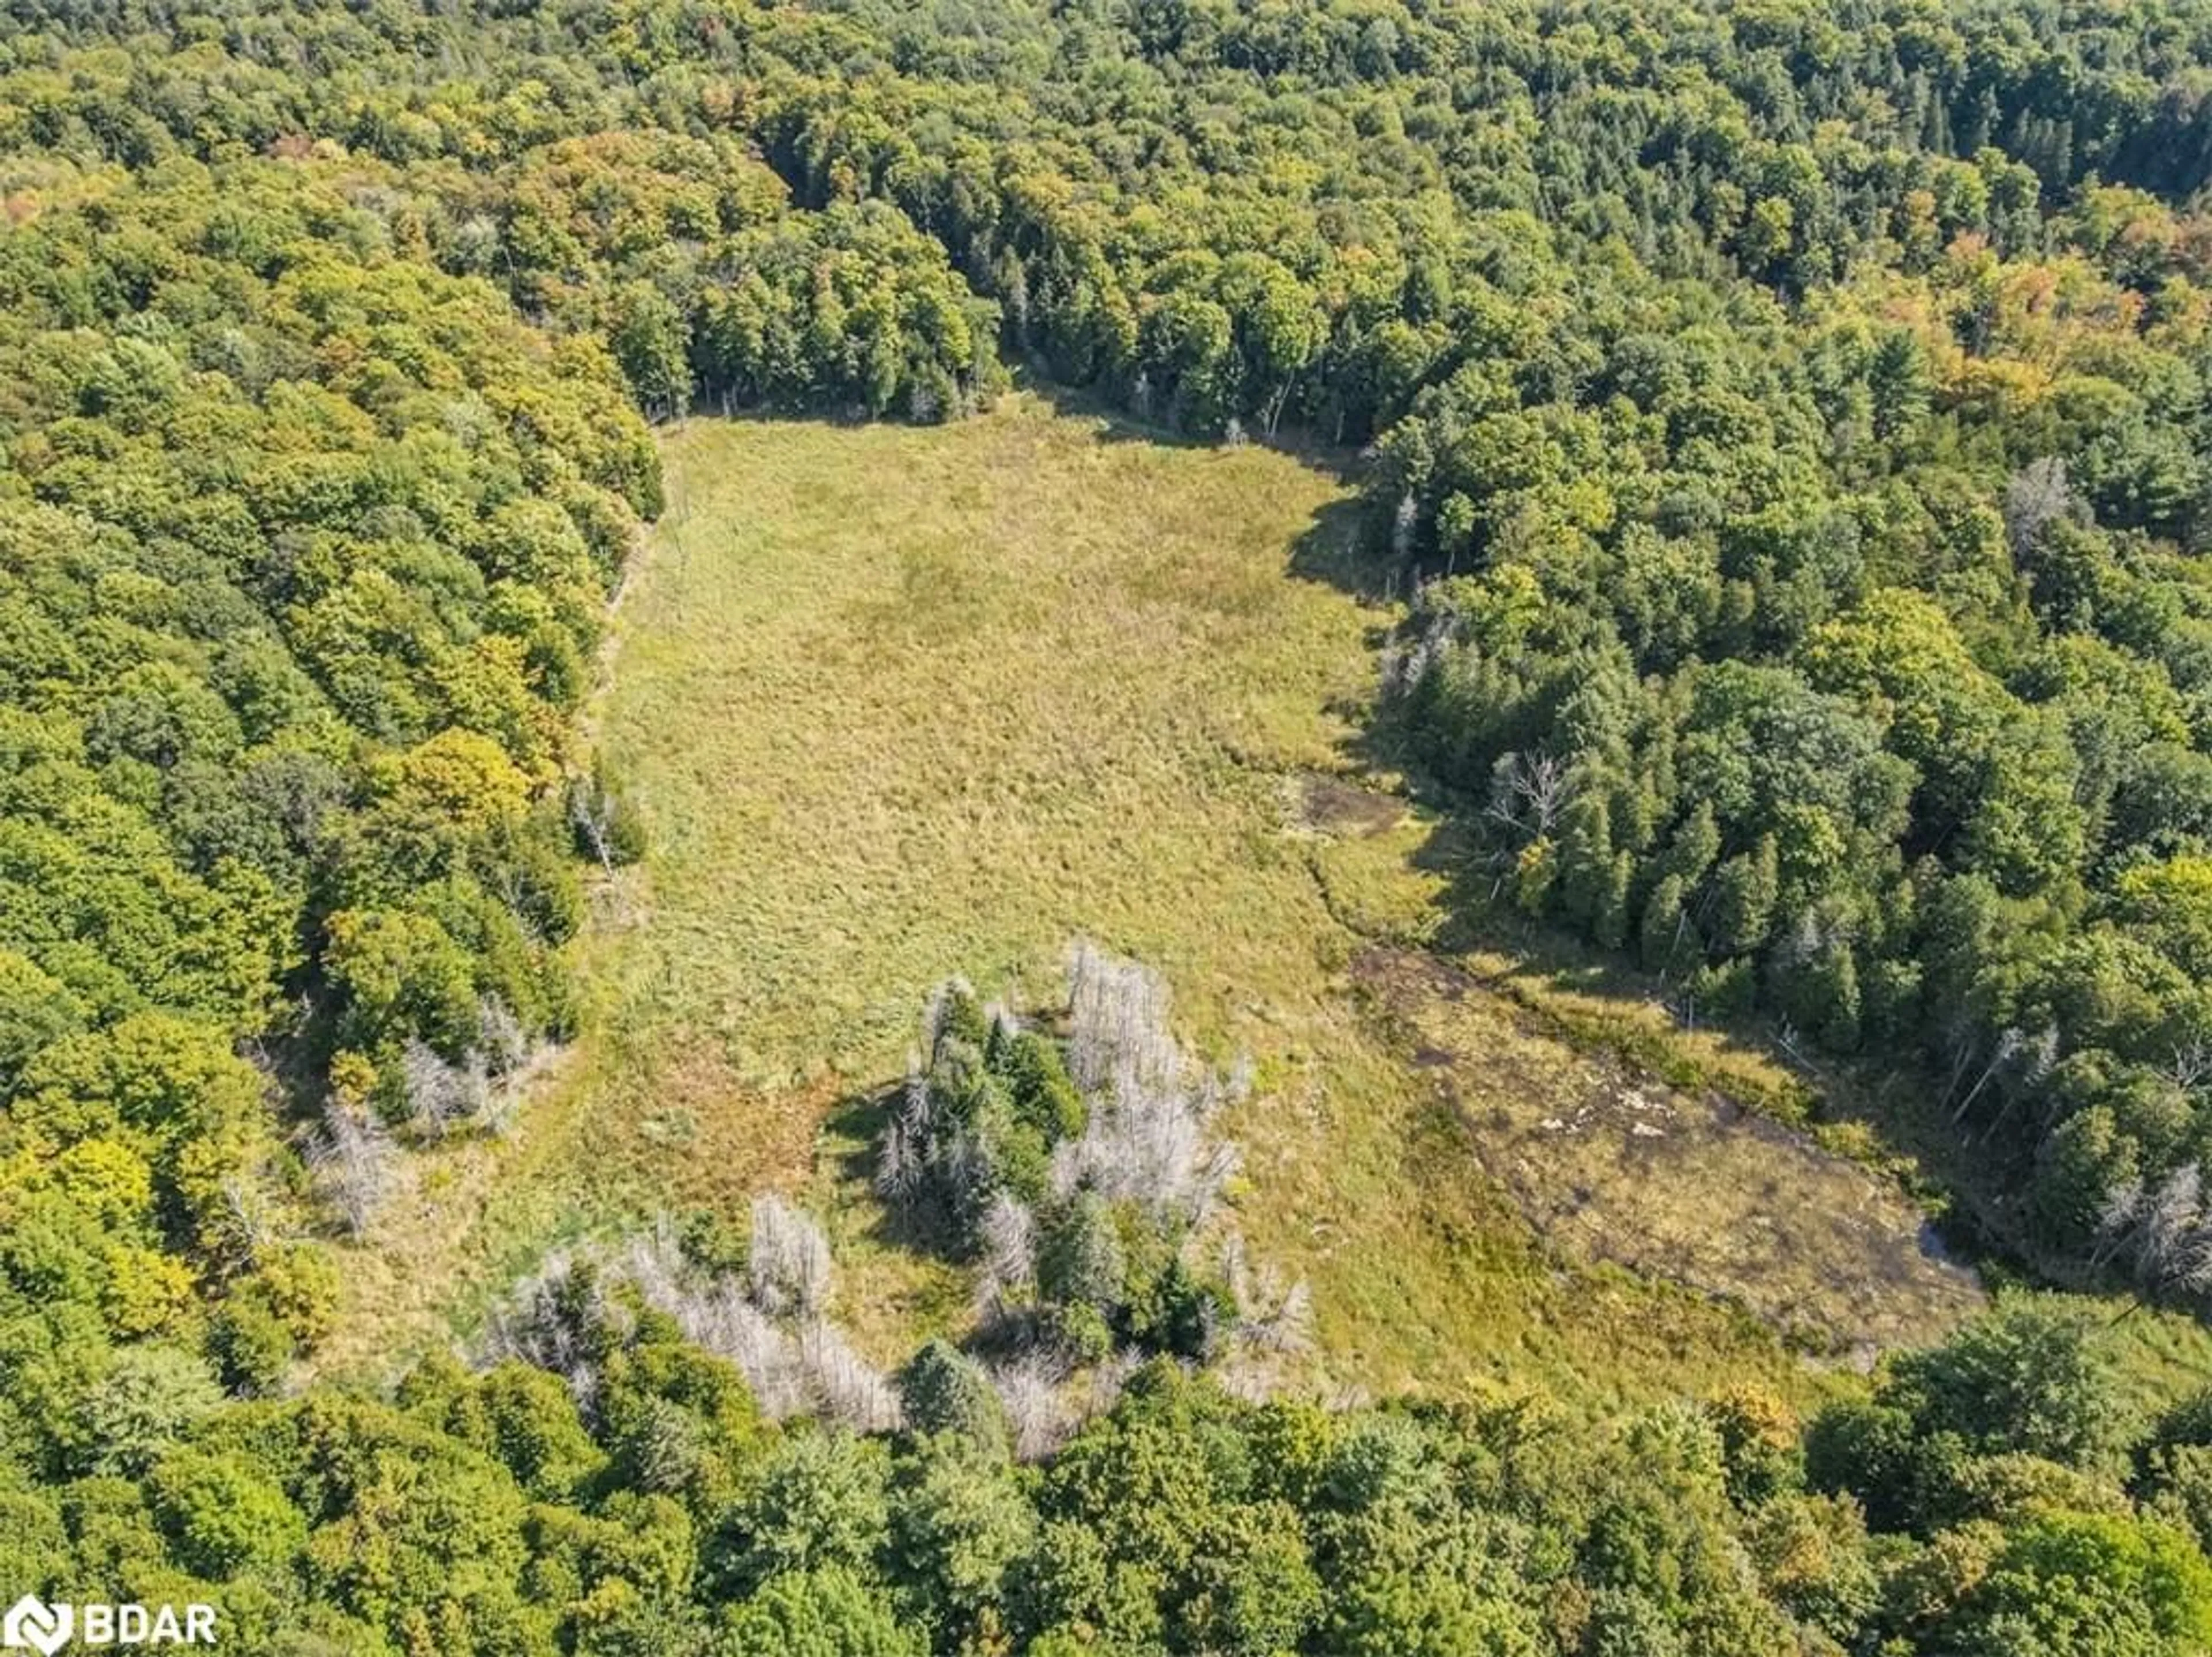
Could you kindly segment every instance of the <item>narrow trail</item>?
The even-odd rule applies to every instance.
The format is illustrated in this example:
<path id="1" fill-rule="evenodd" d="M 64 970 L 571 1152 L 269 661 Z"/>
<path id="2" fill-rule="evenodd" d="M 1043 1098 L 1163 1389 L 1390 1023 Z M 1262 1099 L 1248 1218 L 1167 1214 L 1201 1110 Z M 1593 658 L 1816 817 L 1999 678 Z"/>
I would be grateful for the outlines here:
<path id="1" fill-rule="evenodd" d="M 513 1083 L 518 1097 L 505 1131 L 431 1148 L 406 1157 L 396 1187 L 344 1254 L 343 1306 L 336 1329 L 313 1353 L 307 1374 L 378 1380 L 450 1337 L 452 1318 L 465 1300 L 463 1278 L 474 1275 L 478 1295 L 512 1273 L 521 1252 L 560 1228 L 573 1200 L 550 1175 L 565 1165 L 592 1093 L 581 1077 L 593 1060 L 593 1031 L 588 1024 L 574 1042 L 542 1053 Z M 579 765 L 599 739 L 623 640 L 627 611 L 649 568 L 683 544 L 688 518 L 689 479 L 672 468 L 665 478 L 666 506 L 661 521 L 640 533 L 608 600 L 590 689 L 575 716 L 571 752 Z M 643 905 L 644 877 L 638 872 L 609 869 L 586 874 L 589 913 L 580 949 L 587 977 L 591 952 L 605 950 Z M 492 1238 L 503 1230 L 520 1245 L 502 1259 Z M 508 1213 L 520 1197 L 525 1215 Z"/>

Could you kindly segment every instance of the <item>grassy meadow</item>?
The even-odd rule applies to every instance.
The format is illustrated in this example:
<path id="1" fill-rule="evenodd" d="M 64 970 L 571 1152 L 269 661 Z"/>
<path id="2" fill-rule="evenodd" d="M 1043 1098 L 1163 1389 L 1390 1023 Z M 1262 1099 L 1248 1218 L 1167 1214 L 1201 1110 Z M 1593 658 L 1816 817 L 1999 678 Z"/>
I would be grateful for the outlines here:
<path id="1" fill-rule="evenodd" d="M 1166 446 L 1022 396 L 987 417 L 946 429 L 699 420 L 664 434 L 672 504 L 623 594 L 593 728 L 651 825 L 648 858 L 603 888 L 583 952 L 585 1033 L 534 1083 L 515 1134 L 422 1158 L 357 1256 L 328 1370 L 376 1374 L 471 1326 L 489 1297 L 553 1242 L 659 1212 L 708 1206 L 740 1220 L 751 1191 L 781 1188 L 824 1215 L 840 1258 L 840 1317 L 884 1362 L 969 1316 L 963 1281 L 885 1238 L 861 1166 L 876 1096 L 902 1073 L 922 997 L 948 973 L 1029 1005 L 1054 999 L 1067 941 L 1082 934 L 1165 973 L 1185 1040 L 1220 1058 L 1249 1055 L 1259 1085 L 1225 1124 L 1245 1153 L 1233 1209 L 1253 1258 L 1312 1285 L 1323 1387 L 1338 1395 L 1542 1385 L 1589 1409 L 1752 1378 L 1806 1400 L 1856 1343 L 1938 1334 L 1976 1293 L 1910 1246 L 1917 1215 L 1899 1189 L 1782 1134 L 1711 1124 L 1656 1161 L 1607 1097 L 1639 1085 L 1616 1059 L 1593 1060 L 1565 1022 L 1420 952 L 1455 868 L 1449 842 L 1358 760 L 1386 610 L 1339 580 L 1352 509 L 1336 478 L 1278 452 Z M 1745 1097 L 1797 1085 L 1760 1055 L 1700 1035 L 1688 1061 Z M 1555 1159 L 1538 1128 L 1559 1100 L 1598 1110 L 1596 1135 Z M 1783 1295 L 1794 1344 L 1759 1318 Z M 1556 1223 L 1547 1244 L 1521 1205 Z"/>

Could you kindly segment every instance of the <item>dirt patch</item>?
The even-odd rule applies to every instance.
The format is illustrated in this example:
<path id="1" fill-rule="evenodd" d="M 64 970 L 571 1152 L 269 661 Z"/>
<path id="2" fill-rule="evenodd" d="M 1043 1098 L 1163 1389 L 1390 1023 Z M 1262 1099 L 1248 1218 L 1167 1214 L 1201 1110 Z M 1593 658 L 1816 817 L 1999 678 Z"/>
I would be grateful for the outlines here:
<path id="1" fill-rule="evenodd" d="M 1340 838 L 1364 838 L 1385 832 L 1398 825 L 1406 816 L 1406 801 L 1394 795 L 1327 774 L 1308 774 L 1296 783 L 1296 809 L 1300 825 L 1309 830 Z"/>
<path id="2" fill-rule="evenodd" d="M 1604 1260 L 1737 1302 L 1806 1349 L 1863 1365 L 1877 1349 L 1935 1339 L 1981 1301 L 1975 1276 L 1928 1246 L 1923 1215 L 1893 1182 L 1719 1093 L 1689 1093 L 1544 1035 L 1528 1015 L 1474 975 L 1428 952 L 1380 947 L 1362 952 L 1354 972 L 1439 1093 L 1460 1115 L 1478 1161 L 1553 1246 L 1582 1260 Z"/>

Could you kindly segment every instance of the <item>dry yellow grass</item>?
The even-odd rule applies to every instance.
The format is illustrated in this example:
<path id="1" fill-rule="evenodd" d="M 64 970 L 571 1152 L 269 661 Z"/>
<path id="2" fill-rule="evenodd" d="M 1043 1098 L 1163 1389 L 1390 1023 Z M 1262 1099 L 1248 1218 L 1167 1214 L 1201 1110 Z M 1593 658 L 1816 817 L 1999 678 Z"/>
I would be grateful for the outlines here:
<path id="1" fill-rule="evenodd" d="M 887 1246 L 853 1166 L 867 1093 L 899 1075 L 927 990 L 957 972 L 988 993 L 1049 998 L 1068 939 L 1080 933 L 1158 967 L 1175 989 L 1181 1034 L 1205 1051 L 1254 1057 L 1261 1087 L 1229 1126 L 1246 1148 L 1236 1215 L 1255 1256 L 1310 1279 L 1330 1380 L 1373 1392 L 1544 1385 L 1589 1408 L 1752 1377 L 1801 1398 L 1821 1384 L 1765 1327 L 1731 1305 L 1542 1245 L 1476 1157 L 1470 1128 L 1359 982 L 1358 955 L 1376 935 L 1421 935 L 1444 879 L 1419 867 L 1433 830 L 1392 801 L 1313 783 L 1348 771 L 1388 616 L 1328 579 L 1349 521 L 1342 485 L 1279 453 L 1162 447 L 1018 398 L 991 416 L 945 429 L 697 422 L 665 436 L 672 503 L 623 602 L 599 740 L 631 779 L 653 837 L 648 861 L 605 892 L 582 957 L 586 1033 L 507 1142 L 443 1153 L 362 1248 L 330 1368 L 375 1373 L 466 1325 L 483 1299 L 551 1239 L 657 1209 L 710 1204 L 737 1216 L 755 1189 L 799 1189 L 829 1216 L 844 1275 L 843 1313 L 881 1358 L 963 1315 L 962 1285 L 950 1270 Z M 1501 1018 L 1468 1062 L 1537 1074 L 1577 1062 L 1565 1043 Z"/>

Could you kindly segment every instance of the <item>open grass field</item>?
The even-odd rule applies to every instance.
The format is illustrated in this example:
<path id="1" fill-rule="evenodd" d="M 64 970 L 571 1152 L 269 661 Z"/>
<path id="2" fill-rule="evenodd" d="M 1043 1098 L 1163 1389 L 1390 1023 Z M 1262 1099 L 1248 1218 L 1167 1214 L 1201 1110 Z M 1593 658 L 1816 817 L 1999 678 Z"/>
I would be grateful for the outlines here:
<path id="1" fill-rule="evenodd" d="M 1750 1379 L 1803 1400 L 1828 1381 L 1753 1313 L 1782 1296 L 1829 1346 L 1939 1333 L 1975 1293 L 1910 1246 L 1917 1215 L 1898 1189 L 1784 1136 L 1705 1124 L 1660 1165 L 1584 1147 L 1516 1194 L 1542 1220 L 1583 1192 L 1548 1240 L 1525 1219 L 1504 1160 L 1540 1158 L 1547 1101 L 1637 1085 L 1510 1006 L 1417 993 L 1420 974 L 1377 975 L 1377 944 L 1426 936 L 1450 874 L 1432 825 L 1359 771 L 1356 751 L 1387 612 L 1340 582 L 1349 493 L 1334 477 L 1276 452 L 1165 447 L 1026 397 L 951 429 L 696 421 L 665 435 L 672 504 L 622 601 L 596 737 L 631 782 L 653 839 L 647 862 L 604 889 L 583 954 L 585 1033 L 534 1088 L 516 1135 L 426 1158 L 359 1251 L 327 1370 L 375 1374 L 467 1329 L 489 1296 L 553 1241 L 656 1211 L 708 1205 L 738 1218 L 757 1189 L 794 1191 L 826 1216 L 840 1259 L 842 1318 L 881 1360 L 967 1315 L 955 1274 L 889 1244 L 858 1166 L 873 1093 L 902 1074 L 922 997 L 948 973 L 1031 1004 L 1053 998 L 1068 940 L 1085 934 L 1166 974 L 1184 1039 L 1216 1057 L 1251 1056 L 1259 1087 L 1227 1124 L 1246 1154 L 1234 1210 L 1255 1258 L 1310 1282 L 1328 1387 L 1453 1394 L 1532 1382 L 1590 1408 Z M 1757 1054 L 1733 1053 L 1745 1092 L 1790 1085 Z M 1697 1240 L 1679 1233 L 1756 1221 L 1763 1229 Z"/>

